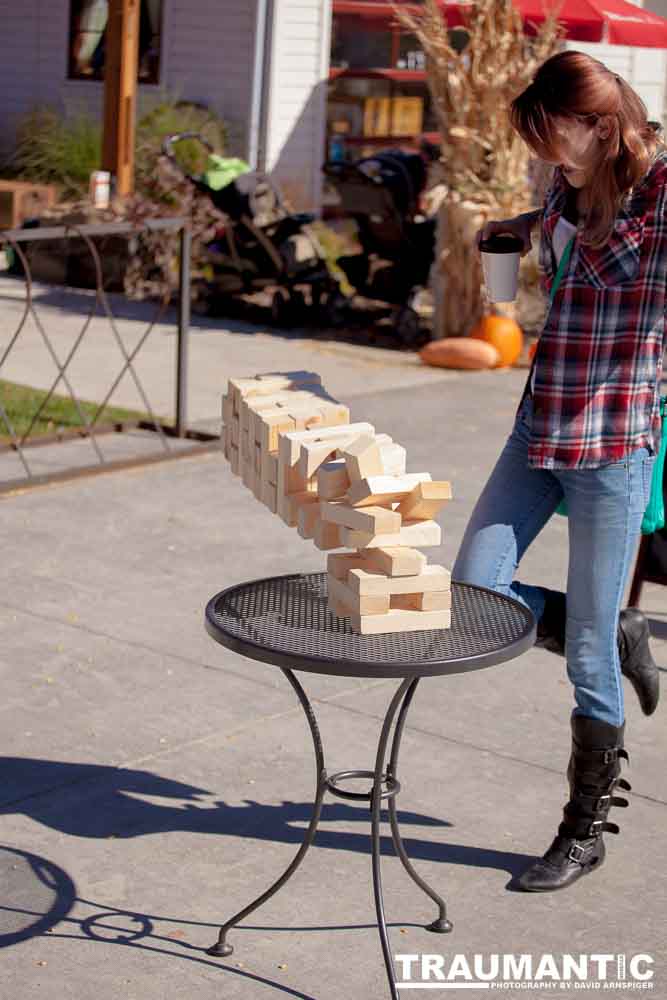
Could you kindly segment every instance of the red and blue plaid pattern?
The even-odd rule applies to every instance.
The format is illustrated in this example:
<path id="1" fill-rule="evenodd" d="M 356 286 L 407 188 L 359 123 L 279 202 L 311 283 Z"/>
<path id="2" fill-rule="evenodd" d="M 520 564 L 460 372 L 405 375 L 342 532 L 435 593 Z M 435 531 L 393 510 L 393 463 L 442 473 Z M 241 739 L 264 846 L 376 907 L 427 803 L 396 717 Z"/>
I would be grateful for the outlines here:
<path id="1" fill-rule="evenodd" d="M 622 459 L 629 451 L 645 445 L 657 453 L 660 440 L 660 384 L 664 349 L 667 272 L 667 151 L 660 151 L 645 176 L 627 196 L 607 243 L 598 250 L 580 244 L 581 221 L 569 262 L 546 319 L 534 358 L 533 420 L 528 455 L 528 466 L 543 468 L 592 468 Z M 556 269 L 552 244 L 553 231 L 566 202 L 568 184 L 559 166 L 545 198 L 539 254 L 541 287 L 548 299 Z"/>

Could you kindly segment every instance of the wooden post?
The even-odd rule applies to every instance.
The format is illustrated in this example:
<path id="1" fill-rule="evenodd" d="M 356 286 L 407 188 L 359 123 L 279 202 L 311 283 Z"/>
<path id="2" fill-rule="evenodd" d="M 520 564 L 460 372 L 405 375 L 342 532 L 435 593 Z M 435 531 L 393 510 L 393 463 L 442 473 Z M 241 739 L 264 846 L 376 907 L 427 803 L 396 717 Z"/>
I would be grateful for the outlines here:
<path id="1" fill-rule="evenodd" d="M 109 0 L 109 10 L 106 34 L 106 49 L 104 79 L 104 128 L 102 152 L 103 169 L 110 171 L 116 182 L 116 195 L 123 196 L 131 194 L 134 189 L 134 153 L 135 119 L 138 67 L 139 10 L 141 0 Z"/>

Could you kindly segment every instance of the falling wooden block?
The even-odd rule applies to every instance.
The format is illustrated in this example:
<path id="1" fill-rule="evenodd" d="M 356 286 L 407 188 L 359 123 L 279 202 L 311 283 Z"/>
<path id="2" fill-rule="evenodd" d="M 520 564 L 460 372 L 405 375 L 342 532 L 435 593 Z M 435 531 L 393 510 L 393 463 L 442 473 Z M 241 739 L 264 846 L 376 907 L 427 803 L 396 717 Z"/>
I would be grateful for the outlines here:
<path id="1" fill-rule="evenodd" d="M 405 519 L 433 519 L 445 503 L 452 498 L 451 483 L 444 481 L 421 482 L 415 486 L 409 495 L 402 500 L 397 509 Z"/>
<path id="2" fill-rule="evenodd" d="M 262 480 L 277 486 L 278 464 L 278 459 L 277 452 L 262 452 Z"/>
<path id="3" fill-rule="evenodd" d="M 349 433 L 373 432 L 374 428 L 370 424 L 364 423 L 344 425 L 310 431 L 298 431 L 279 434 L 278 452 L 279 456 L 278 473 L 278 494 L 277 507 L 279 516 L 285 519 L 284 497 L 295 492 L 308 490 L 308 479 L 301 475 L 297 467 L 300 453 L 301 444 L 318 439 L 323 440 L 330 437 L 338 439 L 342 435 Z"/>
<path id="4" fill-rule="evenodd" d="M 225 425 L 230 425 L 233 418 L 233 403 L 231 398 L 228 394 L 222 397 L 222 420 Z"/>
<path id="5" fill-rule="evenodd" d="M 263 453 L 278 452 L 279 434 L 296 430 L 296 422 L 294 417 L 287 409 L 272 409 L 264 413 L 256 433 L 256 440 L 260 443 Z"/>
<path id="6" fill-rule="evenodd" d="M 400 531 L 401 525 L 401 515 L 388 508 L 377 507 L 353 508 L 343 502 L 338 503 L 334 501 L 321 501 L 321 513 L 322 519 L 342 526 L 374 535 Z"/>
<path id="7" fill-rule="evenodd" d="M 378 547 L 364 551 L 365 567 L 369 572 L 377 572 L 392 577 L 415 576 L 422 572 L 427 562 L 426 556 L 416 549 L 408 547 Z"/>
<path id="8" fill-rule="evenodd" d="M 314 386 L 321 385 L 321 377 L 315 373 L 302 371 L 287 373 L 270 373 L 264 376 L 257 376 L 249 378 L 237 378 L 228 380 L 228 395 L 232 396 L 234 412 L 239 413 L 241 400 L 248 397 L 263 395 L 270 395 L 292 387 L 309 385 Z"/>
<path id="9" fill-rule="evenodd" d="M 297 527 L 298 523 L 299 513 L 304 506 L 315 506 L 319 515 L 319 501 L 317 494 L 304 491 L 286 497 L 286 516 L 289 526 Z"/>
<path id="10" fill-rule="evenodd" d="M 436 521 L 416 521 L 414 522 L 404 522 L 399 531 L 392 533 L 382 533 L 374 535 L 348 528 L 341 528 L 341 536 L 344 547 L 357 549 L 400 546 L 419 547 L 427 547 L 441 544 L 441 527 Z"/>
<path id="11" fill-rule="evenodd" d="M 420 593 L 449 591 L 451 586 L 451 573 L 445 568 L 438 565 L 428 565 L 423 568 L 422 572 L 415 576 L 390 577 L 382 573 L 369 572 L 364 566 L 356 567 L 350 566 L 347 577 L 347 584 L 353 592 L 365 595 L 378 594 L 401 595 L 415 595 Z"/>
<path id="12" fill-rule="evenodd" d="M 390 600 L 389 595 L 378 595 L 362 596 L 351 591 L 345 584 L 334 577 L 329 575 L 327 582 L 329 596 L 333 598 L 336 603 L 341 604 L 349 608 L 352 613 L 365 615 L 384 614 L 390 610 Z"/>
<path id="13" fill-rule="evenodd" d="M 375 506 L 394 501 L 401 501 L 420 482 L 431 481 L 430 473 L 413 473 L 398 477 L 384 476 L 377 476 L 352 483 L 345 497 L 352 506 Z"/>
<path id="14" fill-rule="evenodd" d="M 342 529 L 337 525 L 325 522 L 320 518 L 315 525 L 313 539 L 317 548 L 324 551 L 343 547 L 341 536 Z"/>
<path id="15" fill-rule="evenodd" d="M 403 476 L 406 471 L 407 452 L 405 448 L 399 444 L 393 442 L 385 446 L 381 446 L 380 450 L 382 463 L 382 472 L 384 475 L 397 476 Z"/>
<path id="16" fill-rule="evenodd" d="M 380 448 L 374 435 L 360 435 L 343 450 L 341 456 L 345 461 L 350 481 L 352 482 L 378 475 L 382 475 L 384 471 Z"/>
<path id="17" fill-rule="evenodd" d="M 317 469 L 317 492 L 322 500 L 330 500 L 342 497 L 350 486 L 350 481 L 345 462 L 341 459 L 326 462 Z"/>
<path id="18" fill-rule="evenodd" d="M 329 439 L 322 442 L 317 441 L 311 442 L 305 442 L 301 444 L 299 458 L 297 467 L 302 478 L 307 480 L 316 473 L 320 466 L 337 454 L 337 448 L 334 440 Z"/>
<path id="19" fill-rule="evenodd" d="M 376 634 L 421 631 L 437 629 L 447 629 L 451 627 L 451 611 L 415 611 L 400 609 L 392 610 L 385 614 L 375 615 L 361 615 L 353 613 L 350 617 L 350 624 L 353 630 L 359 633 L 368 635 Z"/>
<path id="20" fill-rule="evenodd" d="M 431 611 L 447 610 L 451 609 L 451 605 L 452 599 L 451 590 L 446 590 L 442 591 L 433 591 L 420 593 L 391 595 L 390 600 L 390 605 L 392 609 L 397 609 Z"/>
<path id="21" fill-rule="evenodd" d="M 274 515 L 276 512 L 277 487 L 273 484 L 263 481 L 261 482 L 261 501 Z"/>
<path id="22" fill-rule="evenodd" d="M 321 515 L 319 502 L 299 506 L 297 518 L 297 529 L 300 536 L 305 539 L 313 539 L 317 523 L 321 520 Z"/>
<path id="23" fill-rule="evenodd" d="M 317 469 L 317 490 L 322 500 L 330 500 L 343 497 L 350 486 L 350 480 L 345 459 L 341 458 L 326 462 Z M 384 475 L 401 476 L 405 473 L 406 463 L 406 451 L 404 447 L 393 442 L 389 435 L 379 434 L 374 437 L 379 445 Z"/>

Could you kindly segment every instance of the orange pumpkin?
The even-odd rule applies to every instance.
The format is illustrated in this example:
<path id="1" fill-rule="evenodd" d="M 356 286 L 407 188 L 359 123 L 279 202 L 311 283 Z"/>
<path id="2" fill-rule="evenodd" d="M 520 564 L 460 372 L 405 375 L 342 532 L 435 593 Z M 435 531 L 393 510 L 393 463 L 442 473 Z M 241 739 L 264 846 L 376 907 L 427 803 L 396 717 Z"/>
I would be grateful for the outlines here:
<path id="1" fill-rule="evenodd" d="M 518 359 L 523 349 L 523 332 L 517 322 L 509 317 L 498 315 L 490 314 L 484 316 L 473 328 L 468 336 L 484 341 L 495 347 L 499 353 L 500 358 L 495 367 L 501 367 L 514 365 Z"/>
<path id="2" fill-rule="evenodd" d="M 439 339 L 429 343 L 419 352 L 421 360 L 426 364 L 439 367 L 475 370 L 492 368 L 497 366 L 499 358 L 499 352 L 490 344 L 472 340 L 467 337 L 456 337 Z"/>

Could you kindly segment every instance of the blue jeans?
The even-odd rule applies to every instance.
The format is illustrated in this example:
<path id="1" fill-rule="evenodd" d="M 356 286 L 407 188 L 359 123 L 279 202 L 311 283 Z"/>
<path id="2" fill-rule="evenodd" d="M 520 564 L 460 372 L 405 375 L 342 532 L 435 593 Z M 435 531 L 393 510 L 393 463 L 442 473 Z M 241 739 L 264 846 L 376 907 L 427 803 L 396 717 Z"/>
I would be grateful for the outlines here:
<path id="1" fill-rule="evenodd" d="M 569 558 L 566 599 L 567 611 L 565 646 L 568 676 L 574 687 L 575 714 L 583 714 L 620 727 L 625 717 L 617 639 L 618 617 L 631 561 L 650 494 L 651 475 L 655 457 L 645 446 L 632 451 L 622 460 L 593 469 L 533 469 L 526 464 L 533 397 L 526 395 L 517 413 L 514 426 L 470 517 L 451 575 L 454 580 L 482 585 L 513 597 L 529 607 L 538 621 L 544 611 L 545 593 L 542 587 L 519 582 L 514 576 L 523 555 L 565 497 L 568 506 Z"/>

